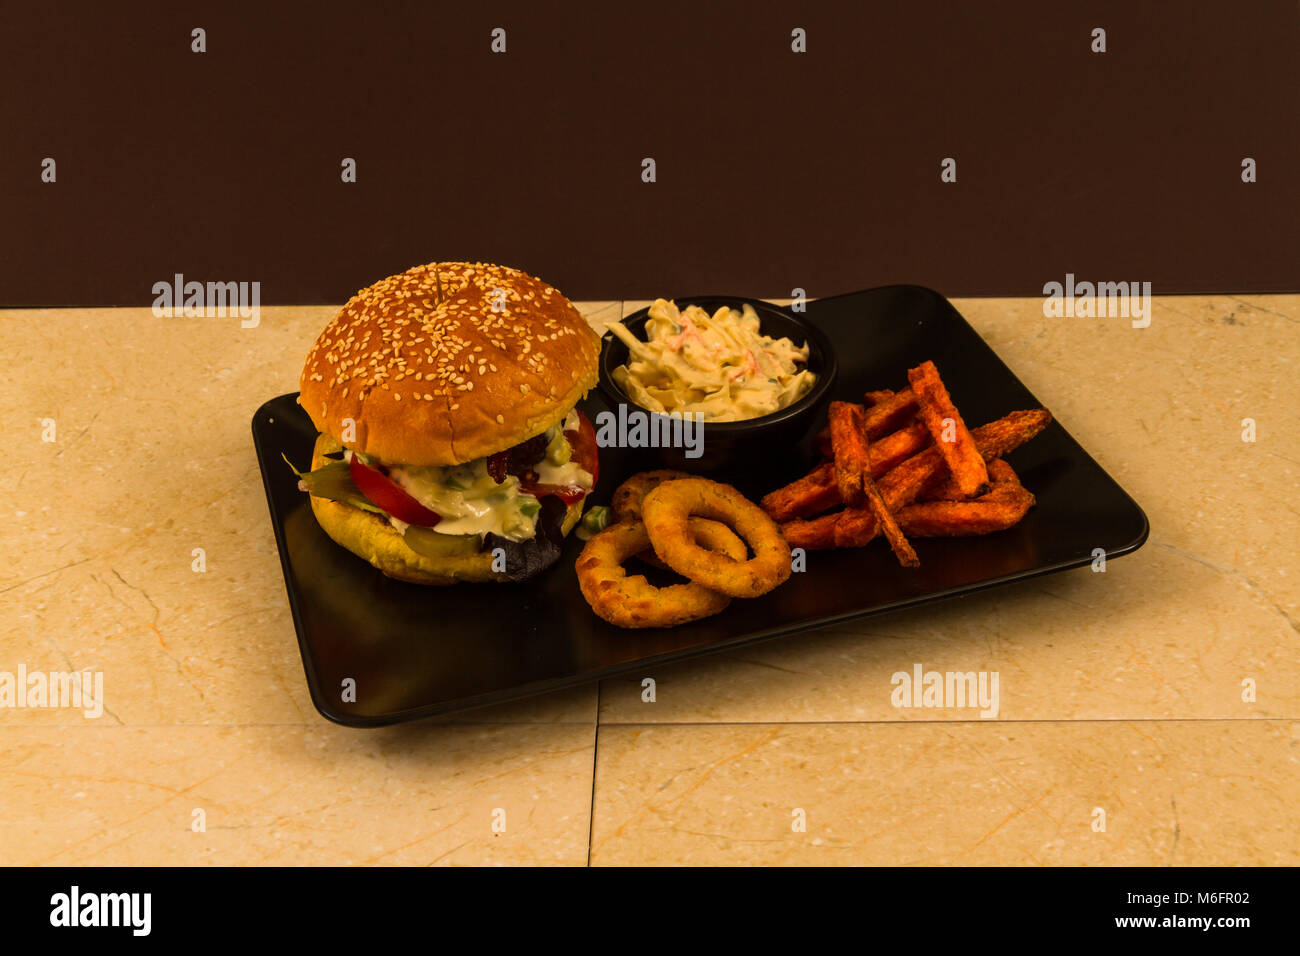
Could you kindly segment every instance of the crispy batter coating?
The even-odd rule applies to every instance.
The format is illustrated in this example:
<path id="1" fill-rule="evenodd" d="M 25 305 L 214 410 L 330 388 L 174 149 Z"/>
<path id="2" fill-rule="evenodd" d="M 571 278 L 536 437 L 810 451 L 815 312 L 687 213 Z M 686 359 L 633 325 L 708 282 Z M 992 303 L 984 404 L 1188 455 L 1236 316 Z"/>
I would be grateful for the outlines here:
<path id="1" fill-rule="evenodd" d="M 730 485 L 698 478 L 668 481 L 646 495 L 642 507 L 645 525 L 656 554 L 677 573 L 734 597 L 755 597 L 768 592 L 789 578 L 791 571 L 791 551 L 776 523 L 758 507 Z M 693 540 L 687 519 L 691 516 L 700 516 L 722 521 L 731 526 L 755 553 L 749 560 L 738 560 L 703 549 Z"/>
<path id="2" fill-rule="evenodd" d="M 624 561 L 650 547 L 650 539 L 643 524 L 635 520 L 611 524 L 588 541 L 575 565 L 581 592 L 596 614 L 610 623 L 622 628 L 670 627 L 716 614 L 727 607 L 731 598 L 692 581 L 661 588 L 650 584 L 643 575 L 627 575 L 622 565 Z M 716 548 L 727 560 L 742 560 L 747 552 L 743 542 L 729 529 L 717 522 L 691 520 L 689 526 L 690 540 L 701 542 L 706 548 Z"/>
<path id="3" fill-rule="evenodd" d="M 690 473 L 669 469 L 662 469 L 638 473 L 625 480 L 614 492 L 611 502 L 611 508 L 615 521 L 641 521 L 641 503 L 647 493 L 665 481 L 691 477 Z"/>
<path id="4" fill-rule="evenodd" d="M 641 521 L 641 501 L 649 491 L 666 481 L 692 477 L 690 473 L 671 469 L 659 469 L 636 474 L 628 478 L 615 490 L 611 502 L 611 509 L 614 521 Z M 635 556 L 639 561 L 662 570 L 671 570 L 655 554 L 650 547 Z"/>

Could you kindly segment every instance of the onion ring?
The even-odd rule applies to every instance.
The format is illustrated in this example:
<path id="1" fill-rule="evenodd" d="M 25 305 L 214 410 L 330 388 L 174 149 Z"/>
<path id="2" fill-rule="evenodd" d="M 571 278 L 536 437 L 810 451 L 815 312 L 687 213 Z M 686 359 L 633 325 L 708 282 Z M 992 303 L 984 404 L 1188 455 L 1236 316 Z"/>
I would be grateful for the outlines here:
<path id="1" fill-rule="evenodd" d="M 728 606 L 731 598 L 692 581 L 661 588 L 650 584 L 643 575 L 628 576 L 622 566 L 624 560 L 650 547 L 650 540 L 643 523 L 626 521 L 610 525 L 587 542 L 575 565 L 581 592 L 596 614 L 610 623 L 622 628 L 669 627 L 717 614 Z M 717 522 L 691 521 L 688 526 L 690 534 L 708 546 L 716 547 L 732 560 L 743 558 L 747 552 L 742 541 Z"/>
<path id="2" fill-rule="evenodd" d="M 645 495 L 651 490 L 666 481 L 692 477 L 690 473 L 669 469 L 662 469 L 638 473 L 625 480 L 614 492 L 611 503 L 611 510 L 615 521 L 641 521 L 641 505 Z M 650 566 L 665 571 L 671 570 L 662 560 L 657 557 L 651 547 L 636 555 L 637 559 Z"/>
<path id="3" fill-rule="evenodd" d="M 643 472 L 632 476 L 619 485 L 612 496 L 611 508 L 615 521 L 641 521 L 641 502 L 649 491 L 666 481 L 692 477 L 689 473 L 668 469 L 662 469 Z"/>
<path id="4" fill-rule="evenodd" d="M 643 520 L 655 553 L 676 572 L 713 590 L 735 597 L 755 597 L 771 591 L 791 575 L 791 550 L 777 525 L 765 512 L 730 485 L 699 478 L 689 478 L 666 482 L 648 493 L 642 503 Z M 701 516 L 721 521 L 731 526 L 754 552 L 754 558 L 740 560 L 705 550 L 692 540 L 688 520 L 689 516 Z"/>

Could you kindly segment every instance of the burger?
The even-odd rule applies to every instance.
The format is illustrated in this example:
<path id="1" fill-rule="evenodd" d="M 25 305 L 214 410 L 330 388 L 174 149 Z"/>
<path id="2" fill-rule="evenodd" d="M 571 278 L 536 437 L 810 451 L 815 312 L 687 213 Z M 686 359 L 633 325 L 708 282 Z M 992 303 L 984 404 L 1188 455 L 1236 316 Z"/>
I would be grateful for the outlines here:
<path id="1" fill-rule="evenodd" d="M 318 430 L 310 471 L 296 471 L 319 525 L 331 539 L 395 579 L 428 585 L 529 579 L 556 561 L 598 477 L 597 442 L 591 422 L 574 406 L 597 382 L 600 341 L 570 301 L 544 281 L 512 268 L 482 263 L 451 262 L 421 265 L 360 290 L 325 328 L 307 355 L 298 400 Z"/>

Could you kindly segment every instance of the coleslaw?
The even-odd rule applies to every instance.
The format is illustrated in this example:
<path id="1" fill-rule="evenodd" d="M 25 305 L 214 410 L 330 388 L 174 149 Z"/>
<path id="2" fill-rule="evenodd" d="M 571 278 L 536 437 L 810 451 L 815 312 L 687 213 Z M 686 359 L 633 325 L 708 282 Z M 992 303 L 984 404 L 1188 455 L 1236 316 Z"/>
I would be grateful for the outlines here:
<path id="1" fill-rule="evenodd" d="M 705 421 L 740 421 L 770 414 L 795 403 L 812 388 L 818 377 L 805 367 L 809 357 L 807 342 L 797 347 L 790 339 L 761 335 L 758 315 L 748 303 L 739 312 L 724 305 L 711 315 L 695 304 L 680 312 L 674 302 L 660 298 L 650 307 L 645 329 L 647 341 L 638 340 L 620 321 L 608 322 L 608 327 L 629 348 L 629 361 L 612 372 L 612 377 L 637 404 L 659 414 L 692 414 Z"/>

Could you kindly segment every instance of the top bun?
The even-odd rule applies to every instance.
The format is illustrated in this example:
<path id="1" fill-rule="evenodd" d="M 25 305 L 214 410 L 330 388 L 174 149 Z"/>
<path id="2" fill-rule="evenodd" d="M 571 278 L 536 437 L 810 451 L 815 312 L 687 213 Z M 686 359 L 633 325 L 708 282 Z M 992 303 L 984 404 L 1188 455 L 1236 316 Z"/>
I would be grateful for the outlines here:
<path id="1" fill-rule="evenodd" d="M 451 262 L 421 265 L 360 290 L 321 333 L 308 355 L 301 379 L 299 401 L 320 431 L 332 436 L 344 446 L 387 462 L 410 465 L 449 465 L 467 462 L 512 447 L 558 423 L 598 379 L 599 339 L 569 300 L 544 281 L 512 268 L 482 263 Z M 355 422 L 355 437 L 343 433 L 347 418 Z"/>

